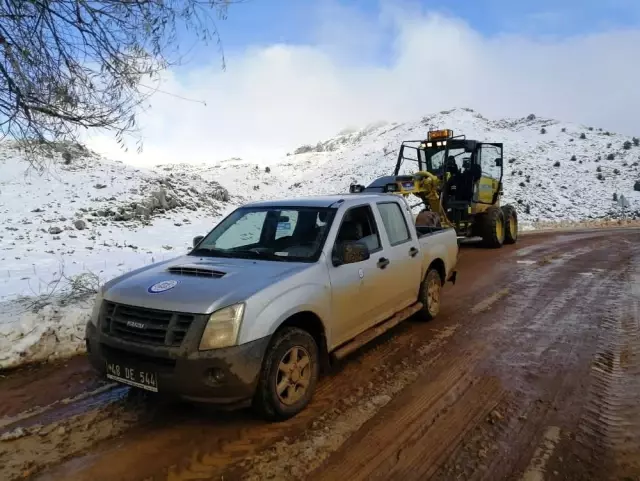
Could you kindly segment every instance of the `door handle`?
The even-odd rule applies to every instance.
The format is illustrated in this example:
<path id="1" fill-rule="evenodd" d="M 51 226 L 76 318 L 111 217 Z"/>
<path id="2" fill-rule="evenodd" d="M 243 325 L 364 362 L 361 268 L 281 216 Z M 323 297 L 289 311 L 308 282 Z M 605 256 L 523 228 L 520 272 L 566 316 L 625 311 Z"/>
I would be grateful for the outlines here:
<path id="1" fill-rule="evenodd" d="M 412 247 L 409 251 L 409 255 L 412 257 L 414 257 L 418 254 L 419 250 L 415 247 Z"/>
<path id="2" fill-rule="evenodd" d="M 389 259 L 383 257 L 378 260 L 377 265 L 380 269 L 384 269 L 390 263 Z"/>

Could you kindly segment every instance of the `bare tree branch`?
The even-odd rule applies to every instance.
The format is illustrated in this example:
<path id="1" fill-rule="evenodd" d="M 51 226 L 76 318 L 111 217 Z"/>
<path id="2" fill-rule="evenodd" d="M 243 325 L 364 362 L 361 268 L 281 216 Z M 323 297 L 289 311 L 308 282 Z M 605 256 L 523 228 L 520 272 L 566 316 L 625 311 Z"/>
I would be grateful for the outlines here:
<path id="1" fill-rule="evenodd" d="M 225 20 L 229 4 L 240 0 L 0 0 L 0 138 L 15 139 L 33 155 L 30 160 L 37 162 L 37 153 L 60 141 L 76 142 L 80 129 L 100 129 L 113 132 L 119 144 L 125 148 L 124 135 L 137 131 L 136 115 L 142 103 L 154 92 L 154 88 L 140 82 L 154 83 L 162 71 L 181 62 L 178 38 L 185 31 L 191 32 L 199 41 L 208 42 L 214 39 L 219 45 L 223 70 L 225 62 L 214 15 Z"/>

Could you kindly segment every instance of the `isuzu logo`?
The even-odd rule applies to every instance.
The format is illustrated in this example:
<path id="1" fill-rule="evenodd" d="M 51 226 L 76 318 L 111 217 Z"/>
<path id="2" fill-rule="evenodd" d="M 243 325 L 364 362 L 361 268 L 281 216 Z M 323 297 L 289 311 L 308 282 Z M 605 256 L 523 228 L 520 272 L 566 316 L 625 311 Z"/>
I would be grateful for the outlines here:
<path id="1" fill-rule="evenodd" d="M 127 321 L 126 325 L 127 327 L 131 327 L 139 329 L 145 329 L 145 324 L 140 322 L 132 321 Z"/>
<path id="2" fill-rule="evenodd" d="M 164 292 L 172 289 L 178 285 L 178 280 L 167 280 L 165 281 L 159 282 L 149 287 L 147 290 L 150 294 L 155 294 Z"/>

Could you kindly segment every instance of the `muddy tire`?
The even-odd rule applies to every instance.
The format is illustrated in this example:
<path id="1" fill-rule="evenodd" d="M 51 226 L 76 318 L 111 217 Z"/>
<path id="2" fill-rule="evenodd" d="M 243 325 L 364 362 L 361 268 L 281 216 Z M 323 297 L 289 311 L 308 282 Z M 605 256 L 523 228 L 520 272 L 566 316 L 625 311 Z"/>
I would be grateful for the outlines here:
<path id="1" fill-rule="evenodd" d="M 289 327 L 285 327 L 275 333 L 265 356 L 256 392 L 253 401 L 253 408 L 262 417 L 270 421 L 283 421 L 296 415 L 308 405 L 312 398 L 319 375 L 320 360 L 318 347 L 313 337 L 307 332 L 301 329 Z"/>
<path id="2" fill-rule="evenodd" d="M 482 219 L 481 231 L 484 245 L 489 248 L 501 248 L 505 240 L 504 217 L 502 210 L 498 207 L 492 206 L 487 210 Z"/>
<path id="3" fill-rule="evenodd" d="M 422 320 L 427 321 L 433 319 L 438 315 L 440 308 L 440 303 L 442 284 L 442 279 L 438 270 L 432 267 L 428 271 L 420 288 L 419 299 L 423 306 L 418 315 Z"/>
<path id="4" fill-rule="evenodd" d="M 504 240 L 504 244 L 515 244 L 517 240 L 518 236 L 518 223 L 517 212 L 515 208 L 510 205 L 506 205 L 501 208 L 504 218 L 504 229 L 505 233 Z"/>

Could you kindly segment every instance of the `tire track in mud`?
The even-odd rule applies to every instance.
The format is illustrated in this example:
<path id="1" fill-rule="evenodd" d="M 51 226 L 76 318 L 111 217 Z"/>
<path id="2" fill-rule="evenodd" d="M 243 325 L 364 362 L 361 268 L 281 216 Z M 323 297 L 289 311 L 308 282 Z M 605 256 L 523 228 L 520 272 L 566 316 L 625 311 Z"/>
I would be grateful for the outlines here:
<path id="1" fill-rule="evenodd" d="M 584 411 L 579 423 L 576 439 L 580 448 L 575 451 L 579 460 L 604 479 L 640 479 L 640 391 L 640 248 L 627 246 L 632 249 L 631 265 L 620 275 L 612 288 L 614 294 L 607 304 L 607 312 L 602 319 L 597 351 L 593 357 L 590 373 L 591 383 Z"/>
<path id="2" fill-rule="evenodd" d="M 79 414 L 68 415 L 60 419 L 51 419 L 46 423 L 19 427 L 4 434 L 4 441 L 0 443 L 0 479 L 11 481 L 34 476 L 48 467 L 80 454 L 97 442 L 114 437 L 124 432 L 134 425 L 144 421 L 151 413 L 145 409 L 143 404 L 136 404 L 134 400 L 127 400 L 123 395 L 106 403 L 100 403 L 99 408 L 84 410 Z"/>
<path id="3" fill-rule="evenodd" d="M 13 416 L 8 416 L 0 419 L 0 436 L 10 430 L 19 427 L 26 428 L 32 425 L 39 424 L 47 424 L 70 415 L 79 414 L 84 410 L 95 408 L 99 406 L 119 399 L 123 397 L 128 389 L 113 383 L 109 383 L 91 391 L 87 391 L 70 398 L 65 398 L 54 402 L 45 406 L 37 407 L 21 412 Z"/>
<path id="4" fill-rule="evenodd" d="M 607 260 L 601 254 L 611 247 L 609 243 L 596 240 L 593 244 L 566 254 L 555 253 L 552 260 L 523 267 L 520 277 L 511 287 L 512 294 L 499 322 L 486 325 L 480 335 L 490 339 L 498 339 L 491 349 L 498 355 L 487 360 L 483 367 L 487 373 L 498 375 L 510 392 L 497 407 L 495 415 L 499 422 L 490 419 L 471 432 L 466 441 L 437 473 L 433 479 L 484 479 L 489 480 L 509 478 L 513 472 L 526 467 L 539 444 L 538 440 L 557 420 L 562 408 L 580 402 L 581 381 L 588 373 L 588 359 L 595 349 L 599 315 L 604 309 L 599 303 L 611 287 L 608 271 L 584 265 L 594 258 L 594 249 L 598 254 L 597 265 Z M 614 267 L 620 271 L 626 266 L 628 259 L 619 258 Z M 539 248 L 538 252 L 546 260 L 550 254 Z M 545 299 L 545 304 L 540 308 L 539 296 Z"/>
<path id="5" fill-rule="evenodd" d="M 435 376 L 431 373 L 424 374 L 413 384 L 390 402 L 377 416 L 369 421 L 353 436 L 308 479 L 320 480 L 348 479 L 352 480 L 387 479 L 425 479 L 460 440 L 462 436 L 491 410 L 503 393 L 498 380 L 494 378 L 477 378 L 470 374 L 481 352 L 475 352 L 454 365 L 443 359 L 441 364 L 448 367 Z"/>

